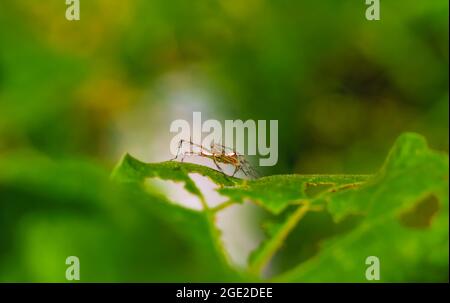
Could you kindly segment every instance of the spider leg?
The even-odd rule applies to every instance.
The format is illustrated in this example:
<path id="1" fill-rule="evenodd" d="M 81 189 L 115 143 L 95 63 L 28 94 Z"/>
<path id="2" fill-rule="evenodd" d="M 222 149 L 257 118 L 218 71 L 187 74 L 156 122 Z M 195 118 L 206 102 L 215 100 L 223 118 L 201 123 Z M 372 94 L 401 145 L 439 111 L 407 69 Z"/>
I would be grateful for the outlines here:
<path id="1" fill-rule="evenodd" d="M 183 139 L 179 141 L 176 155 L 174 158 L 170 159 L 170 161 L 176 160 L 178 157 L 180 153 L 180 152 L 183 142 L 186 142 Z"/>
<path id="2" fill-rule="evenodd" d="M 232 175 L 233 178 L 237 172 L 243 168 L 239 165 L 237 166 L 236 167 Z"/>
<path id="3" fill-rule="evenodd" d="M 248 168 L 249 172 L 253 179 L 254 178 L 259 178 L 260 176 L 260 174 L 253 166 L 249 165 Z"/>
<path id="4" fill-rule="evenodd" d="M 221 172 L 225 175 L 226 175 L 222 168 L 219 166 L 216 160 L 216 158 L 213 154 L 212 159 L 213 161 L 216 166 L 219 170 Z"/>
<path id="5" fill-rule="evenodd" d="M 240 161 L 242 164 L 243 169 L 241 170 L 246 171 L 246 175 L 248 175 L 252 177 L 253 178 L 258 178 L 259 176 L 259 174 L 257 170 L 243 157 L 242 158 L 241 156 Z"/>
<path id="6" fill-rule="evenodd" d="M 197 152 L 193 152 L 191 148 L 190 151 L 189 151 L 182 153 L 182 148 L 184 143 L 187 143 L 191 146 L 189 147 L 195 146 L 200 148 L 200 150 L 210 152 L 208 153 L 212 153 L 211 151 L 201 145 L 195 143 L 190 140 L 191 141 L 189 141 L 182 139 L 181 139 L 178 144 L 177 153 L 175 157 L 171 159 L 170 160 L 170 161 L 175 160 L 181 155 L 182 155 L 182 159 L 181 162 L 183 162 L 184 157 L 190 155 L 199 155 L 201 154 Z"/>
<path id="7" fill-rule="evenodd" d="M 186 152 L 184 153 L 183 153 L 181 158 L 181 162 L 184 162 L 184 160 L 186 156 L 190 156 L 199 155 L 198 153 L 192 152 Z"/>
<path id="8" fill-rule="evenodd" d="M 212 151 L 207 148 L 203 147 L 203 145 L 192 142 L 191 138 L 189 141 L 185 140 L 181 140 L 184 142 L 186 142 L 190 144 L 190 146 L 194 146 L 198 147 L 202 150 L 206 151 L 210 153 L 212 153 Z"/>
<path id="9" fill-rule="evenodd" d="M 225 151 L 232 151 L 236 153 L 235 149 L 233 147 L 233 149 L 228 147 L 224 145 L 213 142 L 212 143 L 212 147 L 215 148 L 220 147 L 220 150 Z"/>

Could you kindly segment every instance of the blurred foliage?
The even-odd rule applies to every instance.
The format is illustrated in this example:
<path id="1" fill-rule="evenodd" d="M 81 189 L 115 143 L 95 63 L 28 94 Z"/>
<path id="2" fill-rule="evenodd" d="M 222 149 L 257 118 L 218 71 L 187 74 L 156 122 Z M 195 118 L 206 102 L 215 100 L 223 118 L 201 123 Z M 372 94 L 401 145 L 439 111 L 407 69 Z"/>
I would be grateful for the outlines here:
<path id="1" fill-rule="evenodd" d="M 153 97 L 144 98 L 162 75 L 175 71 L 188 71 L 190 76 L 207 79 L 208 87 L 218 95 L 210 105 L 225 118 L 278 119 L 280 140 L 279 162 L 273 172 L 299 171 L 306 173 L 365 173 L 373 171 L 382 163 L 383 154 L 402 131 L 416 131 L 425 135 L 435 148 L 448 150 L 448 1 L 443 0 L 427 2 L 406 0 L 382 3 L 382 22 L 367 22 L 364 17 L 365 2 L 307 1 L 294 2 L 258 0 L 246 1 L 201 1 L 194 4 L 181 0 L 168 1 L 83 1 L 81 22 L 67 22 L 64 17 L 65 1 L 5 0 L 0 5 L 0 135 L 0 149 L 31 147 L 52 155 L 88 155 L 110 165 L 115 161 L 113 128 L 115 119 L 124 111 L 144 101 L 156 109 L 161 101 L 155 91 Z M 121 153 L 128 151 L 125 146 L 119 146 Z M 168 132 L 168 125 L 158 130 Z"/>
<path id="2" fill-rule="evenodd" d="M 362 216 L 355 227 L 342 235 L 334 236 L 320 245 L 320 252 L 312 259 L 283 276 L 281 279 L 292 281 L 365 281 L 365 277 L 360 273 L 361 263 L 368 256 L 378 256 L 381 264 L 381 281 L 389 282 L 420 281 L 448 281 L 448 230 L 449 226 L 448 201 L 449 190 L 448 179 L 448 155 L 429 150 L 424 139 L 413 134 L 405 134 L 398 139 L 383 167 L 372 179 L 359 188 L 353 188 L 317 198 L 312 204 L 325 202 L 328 210 L 335 222 L 342 223 L 344 219 L 352 219 L 351 216 Z"/>
<path id="3" fill-rule="evenodd" d="M 0 281 L 18 281 L 45 282 L 65 281 L 66 266 L 64 260 L 73 254 L 82 260 L 81 280 L 88 281 L 130 282 L 137 281 L 207 281 L 240 280 L 240 276 L 226 266 L 225 260 L 221 255 L 216 236 L 211 234 L 209 219 L 203 214 L 172 205 L 162 197 L 130 187 L 119 187 L 110 181 L 108 176 L 90 163 L 63 161 L 56 162 L 30 154 L 25 154 L 15 158 L 6 157 L 0 161 L 0 215 L 0 236 L 2 243 L 0 253 Z"/>
<path id="4" fill-rule="evenodd" d="M 1 0 L 0 5 L 0 233 L 0 280 L 55 280 L 65 263 L 54 263 L 76 247 L 81 255 L 95 254 L 97 272 L 84 273 L 94 280 L 212 280 L 235 275 L 202 266 L 203 256 L 184 239 L 198 236 L 174 225 L 155 213 L 170 207 L 160 201 L 163 197 L 153 194 L 130 205 L 130 193 L 118 193 L 105 177 L 119 157 L 131 148 L 119 140 L 123 135 L 136 145 L 143 146 L 136 134 L 141 129 L 161 150 L 168 150 L 170 143 L 160 140 L 159 133 L 168 134 L 170 121 L 158 122 L 163 113 L 170 112 L 173 101 L 161 92 L 161 81 L 168 75 L 182 73 L 187 79 L 182 94 L 198 89 L 212 96 L 205 101 L 209 113 L 228 119 L 279 119 L 279 161 L 276 167 L 267 168 L 265 174 L 368 174 L 381 166 L 386 152 L 401 132 L 414 131 L 423 134 L 434 149 L 448 151 L 448 0 L 382 2 L 381 22 L 368 22 L 364 17 L 365 1 L 312 1 L 226 0 L 189 2 L 181 0 L 81 1 L 81 22 L 68 22 L 65 18 L 65 0 Z M 192 264 L 181 258 L 182 268 L 163 273 L 156 268 L 152 277 L 144 265 L 148 256 L 160 254 L 164 265 L 172 262 L 170 252 L 185 251 L 192 252 Z M 174 219 L 179 211 L 198 223 L 192 230 L 208 230 L 208 218 L 184 210 L 172 210 Z M 257 183 L 244 194 L 238 182 L 233 194 L 249 197 L 265 196 L 265 184 Z M 332 230 L 338 230 L 330 214 L 322 215 L 306 214 L 303 222 L 323 222 Z M 274 176 L 274 187 L 296 196 L 301 190 L 283 182 L 283 176 Z M 138 127 L 121 133 L 117 125 L 129 112 Z M 154 175 L 163 178 L 168 169 L 176 169 L 176 163 L 151 168 Z M 207 242 L 204 260 L 222 259 L 213 254 L 217 244 Z M 143 122 L 136 113 L 147 107 L 151 114 Z M 189 111 L 204 111 L 205 104 L 188 104 Z M 120 264 L 123 254 L 131 257 L 134 264 Z M 174 250 L 153 251 L 154 243 Z M 304 259 L 312 253 L 312 249 L 301 252 Z M 186 173 L 182 167 L 177 180 L 183 179 Z M 294 205 L 287 205 L 283 212 L 287 215 Z M 312 239 L 323 239 L 317 230 Z M 293 177 L 297 183 L 304 177 Z M 272 196 L 272 205 L 279 196 Z"/>

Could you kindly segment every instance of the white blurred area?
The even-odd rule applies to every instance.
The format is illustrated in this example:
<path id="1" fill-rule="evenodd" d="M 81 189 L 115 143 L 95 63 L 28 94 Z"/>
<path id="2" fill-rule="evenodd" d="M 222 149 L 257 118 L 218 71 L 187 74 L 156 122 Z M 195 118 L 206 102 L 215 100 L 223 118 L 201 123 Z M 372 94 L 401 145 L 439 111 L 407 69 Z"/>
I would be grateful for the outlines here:
<path id="1" fill-rule="evenodd" d="M 118 119 L 113 133 L 114 145 L 114 158 L 118 159 L 127 152 L 144 162 L 157 162 L 166 161 L 172 158 L 169 148 L 171 140 L 177 134 L 169 132 L 171 122 L 180 118 L 190 121 L 192 128 L 192 117 L 194 110 L 202 113 L 202 122 L 211 119 L 223 120 L 217 110 L 212 107 L 221 98 L 220 94 L 216 93 L 203 75 L 196 68 L 173 72 L 161 76 L 136 105 Z M 222 231 L 222 239 L 232 261 L 238 266 L 245 266 L 250 252 L 257 247 L 263 236 L 261 229 L 253 221 L 258 208 L 246 203 L 242 205 L 233 205 L 219 212 L 216 219 L 217 226 Z M 148 179 L 147 184 L 152 187 L 157 188 L 171 200 L 185 207 L 201 211 L 202 207 L 199 198 L 185 190 L 182 183 L 157 179 Z M 228 199 L 220 195 L 216 192 L 217 185 L 207 178 L 197 174 L 189 174 L 202 192 L 209 206 L 214 207 L 224 202 Z M 212 161 L 198 156 L 187 156 L 184 161 L 216 168 Z M 233 167 L 222 166 L 223 170 L 228 174 L 233 171 Z M 236 177 L 242 177 L 238 173 Z"/>

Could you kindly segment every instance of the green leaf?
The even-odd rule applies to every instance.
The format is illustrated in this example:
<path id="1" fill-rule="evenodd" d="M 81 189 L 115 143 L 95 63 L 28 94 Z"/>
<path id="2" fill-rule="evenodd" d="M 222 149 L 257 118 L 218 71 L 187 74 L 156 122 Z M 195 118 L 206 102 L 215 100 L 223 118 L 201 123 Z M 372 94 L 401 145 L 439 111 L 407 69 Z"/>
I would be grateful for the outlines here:
<path id="1" fill-rule="evenodd" d="M 386 216 L 400 209 L 405 209 L 422 198 L 434 193 L 439 192 L 448 187 L 448 156 L 429 149 L 424 138 L 415 134 L 405 134 L 399 138 L 390 152 L 385 163 L 376 176 L 366 184 L 358 190 L 354 190 L 338 193 L 332 196 L 332 201 L 329 205 L 329 209 L 337 221 L 350 213 L 360 213 L 367 214 L 371 219 L 380 216 Z"/>
<path id="2" fill-rule="evenodd" d="M 445 258 L 448 254 L 448 235 L 445 228 L 448 224 L 448 197 L 448 156 L 430 150 L 421 136 L 414 134 L 405 134 L 397 140 L 382 168 L 374 175 L 276 175 L 253 180 L 244 180 L 228 177 L 212 169 L 189 163 L 169 162 L 146 164 L 126 155 L 113 174 L 117 180 L 128 182 L 142 182 L 145 178 L 154 177 L 184 182 L 187 190 L 200 196 L 200 192 L 188 175 L 199 172 L 221 186 L 217 191 L 231 199 L 224 206 L 242 202 L 247 199 L 263 207 L 272 214 L 271 224 L 266 224 L 268 238 L 251 255 L 249 269 L 251 274 L 258 274 L 275 255 L 275 260 L 286 253 L 285 243 L 298 248 L 289 250 L 293 260 L 285 263 L 294 267 L 274 279 L 281 281 L 365 281 L 365 258 L 372 255 L 380 256 L 386 269 L 382 276 L 385 281 L 405 281 L 417 278 L 424 279 L 441 280 L 445 277 L 441 270 L 446 263 Z M 426 275 L 415 277 L 414 273 L 422 263 L 437 270 Z M 442 250 L 438 253 L 428 254 L 425 247 L 431 250 L 436 246 Z M 398 274 L 394 265 L 402 260 L 409 260 L 398 265 L 402 270 Z M 410 248 L 397 248 L 399 242 Z M 408 269 L 406 264 L 411 264 L 417 268 Z M 408 255 L 409 250 L 416 252 Z M 215 237 L 220 237 L 217 231 Z"/>
<path id="3" fill-rule="evenodd" d="M 169 180 L 181 182 L 185 183 L 185 189 L 191 193 L 196 195 L 203 199 L 201 192 L 189 176 L 190 173 L 197 173 L 210 178 L 214 183 L 221 185 L 232 185 L 241 181 L 236 178 L 229 177 L 217 171 L 207 167 L 191 163 L 185 163 L 173 161 L 170 161 L 158 163 L 145 163 L 138 160 L 128 154 L 126 154 L 115 168 L 112 175 L 113 179 L 122 182 L 141 182 L 148 178 L 158 177 L 164 180 Z"/>
<path id="4" fill-rule="evenodd" d="M 367 175 L 275 175 L 252 180 L 248 180 L 239 184 L 222 188 L 217 191 L 222 194 L 237 202 L 243 202 L 246 198 L 258 204 L 274 214 L 279 214 L 291 204 L 299 204 L 305 200 L 309 200 L 315 196 L 328 192 L 334 192 L 352 187 L 356 187 L 369 178 Z"/>
<path id="5" fill-rule="evenodd" d="M 221 186 L 217 191 L 221 194 L 229 197 L 231 202 L 240 203 L 245 199 L 249 199 L 273 213 L 278 214 L 291 204 L 298 204 L 330 192 L 335 192 L 358 186 L 370 177 L 365 175 L 312 175 L 308 176 L 296 175 L 283 175 L 271 176 L 253 180 L 243 180 L 230 177 L 210 168 L 190 163 L 182 163 L 173 161 L 158 163 L 144 163 L 126 154 L 113 172 L 113 178 L 123 182 L 133 182 L 142 183 L 144 179 L 158 177 L 162 179 L 183 182 L 188 191 L 198 196 L 206 203 L 200 191 L 189 176 L 190 173 L 198 173 L 208 177 L 217 184 Z M 263 247 L 263 262 L 267 257 L 267 252 L 272 253 L 277 249 L 283 239 L 267 242 L 267 247 Z"/>
<path id="6" fill-rule="evenodd" d="M 381 264 L 381 281 L 387 282 L 408 281 L 448 281 L 448 155 L 430 150 L 421 136 L 414 134 L 404 134 L 397 140 L 384 165 L 373 179 L 360 187 L 324 196 L 327 203 L 327 209 L 333 218 L 339 222 L 352 215 L 358 215 L 363 217 L 360 223 L 348 233 L 338 235 L 324 242 L 319 253 L 307 261 L 274 279 L 281 281 L 328 281 L 367 281 L 365 274 L 367 266 L 364 261 L 370 256 L 378 257 Z"/>

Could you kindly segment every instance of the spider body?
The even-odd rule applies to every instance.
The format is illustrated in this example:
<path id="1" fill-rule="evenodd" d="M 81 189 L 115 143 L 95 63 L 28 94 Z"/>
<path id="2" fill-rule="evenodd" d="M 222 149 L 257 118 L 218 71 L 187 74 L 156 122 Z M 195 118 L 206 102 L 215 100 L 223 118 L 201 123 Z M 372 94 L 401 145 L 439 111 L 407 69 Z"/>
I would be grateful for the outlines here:
<path id="1" fill-rule="evenodd" d="M 211 143 L 211 149 L 207 149 L 201 145 L 196 144 L 191 141 L 181 140 L 178 148 L 177 155 L 172 160 L 177 159 L 180 154 L 180 151 L 184 143 L 189 143 L 191 147 L 194 146 L 201 148 L 199 152 L 183 152 L 181 160 L 183 163 L 185 156 L 198 156 L 210 159 L 212 160 L 218 169 L 220 171 L 225 174 L 223 170 L 219 165 L 219 163 L 230 165 L 236 168 L 235 169 L 232 175 L 233 178 L 238 171 L 242 171 L 246 176 L 257 177 L 257 173 L 250 165 L 243 155 L 238 154 L 235 150 L 230 151 L 231 149 L 222 145 Z"/>

